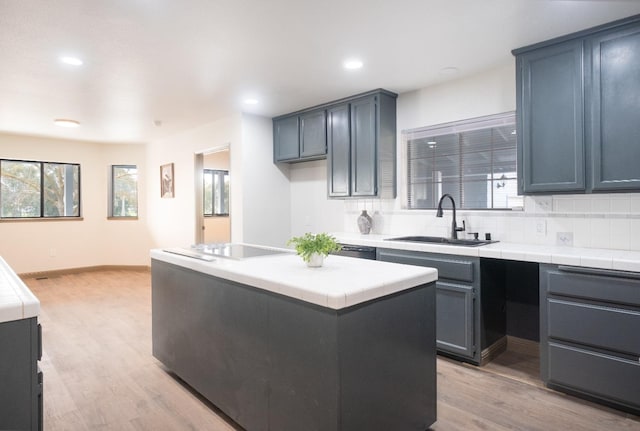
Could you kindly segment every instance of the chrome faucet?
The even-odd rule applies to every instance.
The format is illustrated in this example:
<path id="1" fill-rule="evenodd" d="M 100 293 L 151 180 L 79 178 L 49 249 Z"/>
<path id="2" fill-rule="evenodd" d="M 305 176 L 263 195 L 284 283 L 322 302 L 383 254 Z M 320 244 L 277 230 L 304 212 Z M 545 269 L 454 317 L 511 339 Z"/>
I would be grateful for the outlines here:
<path id="1" fill-rule="evenodd" d="M 443 217 L 443 212 L 442 203 L 445 197 L 447 197 L 451 200 L 453 212 L 453 216 L 451 228 L 451 239 L 458 239 L 457 232 L 465 231 L 466 227 L 464 219 L 462 228 L 457 227 L 456 216 L 456 208 L 454 199 L 451 195 L 446 193 L 447 194 L 443 194 L 438 203 L 436 217 Z"/>

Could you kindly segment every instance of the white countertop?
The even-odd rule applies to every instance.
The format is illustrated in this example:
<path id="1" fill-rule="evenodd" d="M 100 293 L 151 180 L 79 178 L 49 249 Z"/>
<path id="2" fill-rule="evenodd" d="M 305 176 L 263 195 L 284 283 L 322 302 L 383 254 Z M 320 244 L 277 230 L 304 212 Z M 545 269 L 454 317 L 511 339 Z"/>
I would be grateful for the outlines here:
<path id="1" fill-rule="evenodd" d="M 237 260 L 225 258 L 218 258 L 210 262 L 170 253 L 155 249 L 150 252 L 151 258 L 194 270 L 206 274 L 252 286 L 332 309 L 341 309 L 437 280 L 437 270 L 428 268 L 331 255 L 325 258 L 323 267 L 310 269 L 301 258 L 293 253 L 278 254 Z"/>
<path id="2" fill-rule="evenodd" d="M 1 256 L 0 259 L 0 323 L 16 320 L 39 316 L 40 306 L 40 302 L 33 294 Z"/>
<path id="3" fill-rule="evenodd" d="M 448 254 L 534 262 L 628 271 L 640 272 L 640 252 L 618 250 L 556 246 L 537 245 L 499 242 L 482 246 L 470 247 L 399 241 L 388 241 L 387 239 L 403 235 L 387 235 L 347 233 L 331 233 L 340 243 L 386 248 Z"/>

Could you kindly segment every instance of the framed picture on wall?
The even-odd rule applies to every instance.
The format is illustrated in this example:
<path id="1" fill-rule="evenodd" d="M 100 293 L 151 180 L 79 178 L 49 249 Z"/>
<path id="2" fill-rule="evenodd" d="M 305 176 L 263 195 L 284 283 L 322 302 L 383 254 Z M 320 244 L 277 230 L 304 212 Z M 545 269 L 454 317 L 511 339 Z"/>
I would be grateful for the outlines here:
<path id="1" fill-rule="evenodd" d="M 170 164 L 161 165 L 160 169 L 161 183 L 161 198 L 174 198 L 174 163 L 168 163 Z"/>

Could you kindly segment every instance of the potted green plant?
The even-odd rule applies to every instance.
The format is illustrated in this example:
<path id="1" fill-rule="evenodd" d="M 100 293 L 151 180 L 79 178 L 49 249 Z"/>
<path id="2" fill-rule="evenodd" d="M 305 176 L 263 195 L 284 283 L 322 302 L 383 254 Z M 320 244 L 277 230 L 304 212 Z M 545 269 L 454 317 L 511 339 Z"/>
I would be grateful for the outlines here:
<path id="1" fill-rule="evenodd" d="M 309 267 L 318 267 L 322 266 L 324 257 L 328 256 L 329 253 L 339 251 L 341 247 L 334 237 L 325 233 L 311 234 L 313 233 L 305 233 L 303 236 L 291 238 L 287 243 L 287 245 L 293 245 L 298 255 L 306 262 Z"/>

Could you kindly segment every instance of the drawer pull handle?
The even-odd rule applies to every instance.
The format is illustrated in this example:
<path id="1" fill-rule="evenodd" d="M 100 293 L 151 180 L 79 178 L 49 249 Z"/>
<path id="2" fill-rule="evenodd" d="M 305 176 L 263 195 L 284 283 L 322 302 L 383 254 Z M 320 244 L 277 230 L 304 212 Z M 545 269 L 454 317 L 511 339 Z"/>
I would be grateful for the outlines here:
<path id="1" fill-rule="evenodd" d="M 558 268 L 560 271 L 580 274 L 593 275 L 600 275 L 605 276 L 625 278 L 632 279 L 636 279 L 640 280 L 640 273 L 631 272 L 623 271 L 602 269 L 582 267 L 569 266 L 563 265 L 559 265 Z"/>

